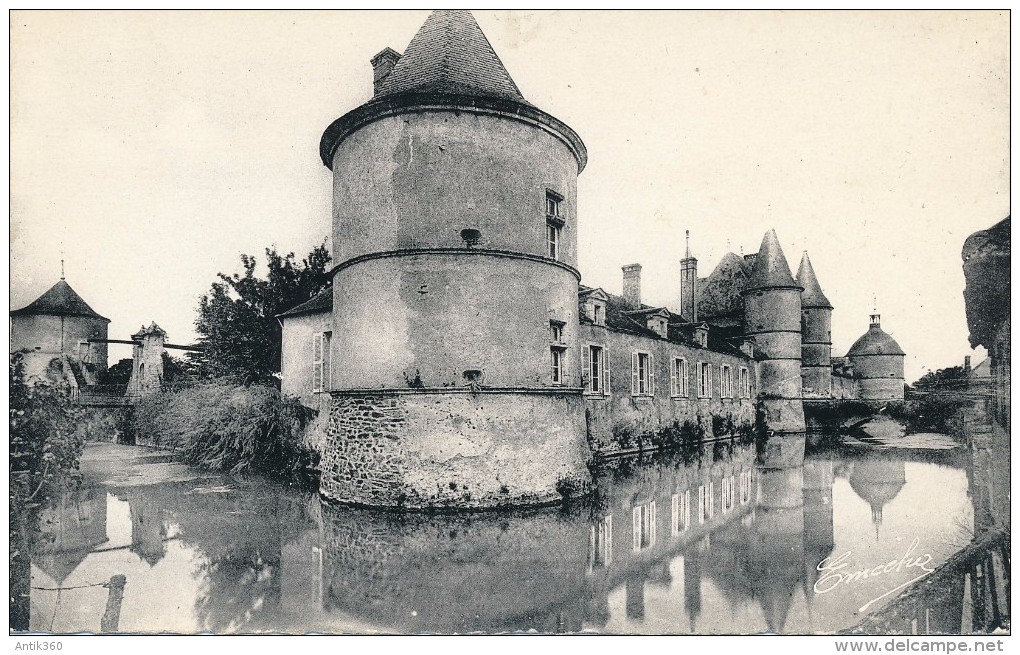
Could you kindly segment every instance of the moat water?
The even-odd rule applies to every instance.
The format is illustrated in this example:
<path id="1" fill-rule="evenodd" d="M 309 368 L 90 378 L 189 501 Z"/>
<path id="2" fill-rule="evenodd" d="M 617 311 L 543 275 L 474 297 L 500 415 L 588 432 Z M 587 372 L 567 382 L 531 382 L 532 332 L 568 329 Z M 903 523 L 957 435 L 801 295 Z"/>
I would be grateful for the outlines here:
<path id="1" fill-rule="evenodd" d="M 880 614 L 913 579 L 923 578 L 969 544 L 983 524 L 1008 511 L 1008 449 L 993 462 L 998 474 L 986 472 L 972 443 L 942 450 L 818 446 L 811 436 L 802 461 L 783 468 L 766 467 L 753 444 L 722 442 L 682 456 L 635 456 L 611 460 L 600 470 L 595 499 L 542 510 L 438 515 L 403 514 L 337 507 L 275 484 L 200 473 L 130 447 L 92 445 L 83 463 L 86 483 L 47 508 L 31 564 L 30 630 L 63 633 L 112 629 L 122 632 L 444 633 L 528 631 L 622 633 L 833 633 Z M 923 609 L 928 632 L 959 631 L 959 607 Z M 124 575 L 123 598 L 114 598 L 108 581 Z"/>

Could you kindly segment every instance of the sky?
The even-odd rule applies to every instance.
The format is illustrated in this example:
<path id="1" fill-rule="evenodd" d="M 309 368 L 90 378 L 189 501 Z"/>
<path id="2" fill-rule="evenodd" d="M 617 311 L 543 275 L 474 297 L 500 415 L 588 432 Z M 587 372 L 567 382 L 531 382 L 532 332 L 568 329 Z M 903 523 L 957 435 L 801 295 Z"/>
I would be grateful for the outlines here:
<path id="1" fill-rule="evenodd" d="M 775 228 L 794 274 L 806 249 L 833 311 L 833 355 L 842 355 L 866 329 L 875 304 L 885 328 L 906 351 L 906 379 L 912 381 L 928 370 L 961 364 L 968 347 L 960 251 L 967 236 L 1009 215 L 1009 15 L 1004 12 L 752 12 L 476 11 L 474 15 L 526 99 L 575 128 L 588 148 L 590 162 L 578 181 L 579 265 L 585 284 L 620 293 L 622 265 L 641 262 L 643 301 L 677 309 L 685 229 L 702 277 L 728 252 L 756 252 L 766 230 Z M 267 245 L 304 255 L 330 234 L 331 174 L 318 157 L 319 137 L 331 121 L 371 98 L 371 56 L 388 46 L 402 52 L 429 12 L 417 11 L 208 12 L 11 12 L 11 309 L 28 304 L 58 280 L 63 257 L 67 281 L 97 312 L 111 319 L 110 338 L 121 339 L 155 320 L 175 343 L 192 343 L 197 301 L 221 272 L 239 272 L 241 252 L 262 256 Z M 131 353 L 111 346 L 111 363 Z"/>

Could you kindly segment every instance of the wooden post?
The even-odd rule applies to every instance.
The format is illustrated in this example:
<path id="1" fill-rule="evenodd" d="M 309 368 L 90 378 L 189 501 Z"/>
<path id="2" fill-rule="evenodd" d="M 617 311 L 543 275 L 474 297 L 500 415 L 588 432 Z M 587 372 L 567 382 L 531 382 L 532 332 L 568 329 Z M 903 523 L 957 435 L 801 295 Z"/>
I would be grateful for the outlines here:
<path id="1" fill-rule="evenodd" d="M 101 633 L 118 632 L 119 619 L 124 589 L 126 582 L 126 577 L 122 574 L 118 574 L 111 577 L 106 586 L 109 588 L 109 594 L 104 615 L 102 616 L 100 629 Z"/>

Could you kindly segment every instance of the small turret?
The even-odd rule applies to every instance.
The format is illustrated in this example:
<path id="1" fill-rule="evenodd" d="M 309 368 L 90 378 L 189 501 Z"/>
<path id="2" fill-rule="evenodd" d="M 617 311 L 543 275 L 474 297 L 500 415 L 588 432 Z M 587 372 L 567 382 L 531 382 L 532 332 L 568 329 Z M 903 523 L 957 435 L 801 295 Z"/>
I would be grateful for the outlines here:
<path id="1" fill-rule="evenodd" d="M 802 390 L 805 398 L 829 398 L 831 394 L 831 323 L 832 305 L 822 291 L 807 252 L 804 251 L 796 279 L 798 284 L 804 289 L 801 295 L 802 343 Z"/>
<path id="2" fill-rule="evenodd" d="M 770 229 L 764 237 L 744 292 L 744 326 L 746 336 L 752 338 L 761 357 L 759 388 L 767 427 L 776 432 L 798 433 L 805 430 L 801 383 L 801 286 L 794 280 L 775 231 Z"/>
<path id="3" fill-rule="evenodd" d="M 857 340 L 848 351 L 847 356 L 854 367 L 855 375 L 859 380 L 861 401 L 901 401 L 904 397 L 904 365 L 905 353 L 894 338 L 881 329 L 880 315 L 876 312 L 870 315 L 870 323 L 868 331 Z"/>

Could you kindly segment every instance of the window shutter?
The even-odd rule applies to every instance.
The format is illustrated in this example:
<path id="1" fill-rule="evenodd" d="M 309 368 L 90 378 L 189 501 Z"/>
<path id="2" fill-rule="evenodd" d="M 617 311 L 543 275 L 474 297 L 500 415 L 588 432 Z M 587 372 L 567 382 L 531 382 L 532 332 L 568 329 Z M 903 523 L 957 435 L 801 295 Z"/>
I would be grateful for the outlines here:
<path id="1" fill-rule="evenodd" d="M 632 394 L 636 395 L 639 391 L 638 361 L 638 353 L 634 352 L 632 354 Z"/>
<path id="2" fill-rule="evenodd" d="M 323 361 L 322 387 L 323 391 L 331 389 L 331 364 L 332 364 L 330 343 L 331 341 L 331 332 L 323 333 L 322 357 Z"/>
<path id="3" fill-rule="evenodd" d="M 611 391 L 611 372 L 610 361 L 611 361 L 609 348 L 607 345 L 603 350 L 603 371 L 604 377 L 603 392 L 607 395 L 609 395 Z"/>
<path id="4" fill-rule="evenodd" d="M 591 346 L 586 343 L 582 349 L 582 359 L 581 382 L 583 388 L 587 391 L 592 391 L 591 378 Z"/>
<path id="5" fill-rule="evenodd" d="M 648 354 L 648 390 L 650 395 L 655 396 L 655 364 L 653 354 Z"/>
<path id="6" fill-rule="evenodd" d="M 674 358 L 671 362 L 670 369 L 670 392 L 672 396 L 676 396 L 680 393 L 678 374 L 678 360 Z"/>
<path id="7" fill-rule="evenodd" d="M 322 333 L 315 333 L 313 336 L 313 345 L 312 390 L 317 391 L 321 390 L 322 382 Z"/>

